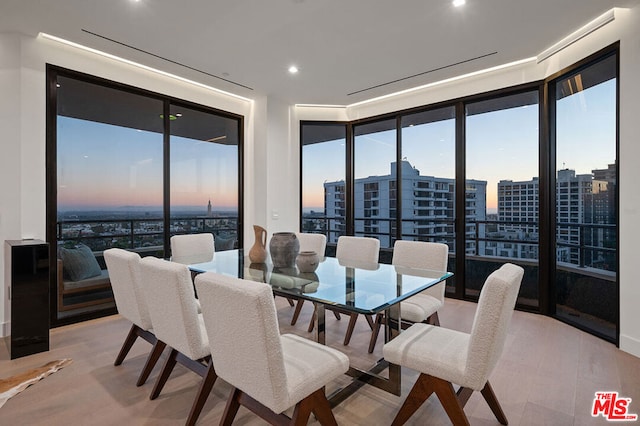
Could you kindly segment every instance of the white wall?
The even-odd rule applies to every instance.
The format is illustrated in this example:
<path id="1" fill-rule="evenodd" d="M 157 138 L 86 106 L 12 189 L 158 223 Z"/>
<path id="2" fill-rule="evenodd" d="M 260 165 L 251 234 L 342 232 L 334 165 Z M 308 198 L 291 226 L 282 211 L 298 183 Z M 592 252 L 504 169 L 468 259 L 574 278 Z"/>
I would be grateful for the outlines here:
<path id="1" fill-rule="evenodd" d="M 46 207 L 46 89 L 46 63 L 52 64 L 167 95 L 245 116 L 245 155 L 250 159 L 253 155 L 254 136 L 253 127 L 254 121 L 267 121 L 255 118 L 253 102 L 246 101 L 196 86 L 52 41 L 15 34 L 0 33 L 0 127 L 2 131 L 0 162 L 0 240 L 28 238 L 46 239 L 45 231 Z M 3 283 L 0 287 L 0 337 L 7 335 L 10 318 L 7 287 L 4 278 L 4 262 L 0 262 L 0 275 Z M 4 243 L 0 249 L 0 259 L 4 259 Z M 253 187 L 253 180 L 247 180 L 249 189 Z M 252 209 L 254 204 L 248 203 L 248 208 Z"/>
<path id="2" fill-rule="evenodd" d="M 2 138 L 0 144 L 0 279 L 4 279 L 4 239 L 21 239 L 20 222 L 20 214 L 21 192 L 20 181 L 21 169 L 20 164 L 16 159 L 20 158 L 21 149 L 20 138 L 20 115 L 21 104 L 19 95 L 20 79 L 20 72 L 19 68 L 20 58 L 19 50 L 20 38 L 16 36 L 0 37 L 0 126 Z M 0 297 L 3 302 L 0 305 L 0 336 L 5 336 L 8 332 L 6 324 L 9 319 L 8 302 L 8 291 L 6 285 L 1 285 L 0 290 Z M 4 320 L 4 312 L 7 312 L 7 320 Z"/>

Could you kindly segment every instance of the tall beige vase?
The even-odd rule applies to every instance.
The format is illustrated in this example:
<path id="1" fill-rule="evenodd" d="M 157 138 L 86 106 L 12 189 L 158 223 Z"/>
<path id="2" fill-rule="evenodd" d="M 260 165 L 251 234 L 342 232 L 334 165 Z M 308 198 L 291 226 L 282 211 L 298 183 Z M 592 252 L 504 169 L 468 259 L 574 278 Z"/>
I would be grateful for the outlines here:
<path id="1" fill-rule="evenodd" d="M 264 263 L 267 258 L 266 243 L 267 235 L 267 231 L 262 227 L 257 225 L 253 225 L 255 237 L 255 241 L 249 252 L 249 257 L 252 263 Z"/>

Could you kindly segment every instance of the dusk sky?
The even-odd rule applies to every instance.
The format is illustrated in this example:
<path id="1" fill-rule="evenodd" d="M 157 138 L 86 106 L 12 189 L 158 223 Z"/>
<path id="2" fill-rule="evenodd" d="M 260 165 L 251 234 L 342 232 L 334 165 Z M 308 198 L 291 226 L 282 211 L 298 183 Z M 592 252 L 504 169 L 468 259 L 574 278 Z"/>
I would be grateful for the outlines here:
<path id="1" fill-rule="evenodd" d="M 82 210 L 134 206 L 162 207 L 162 134 L 58 116 L 58 206 L 60 210 L 78 209 Z M 215 209 L 223 210 L 237 209 L 237 146 L 198 141 L 172 136 L 171 169 L 171 194 L 172 206 L 198 206 L 205 210 L 210 199 Z"/>
<path id="2" fill-rule="evenodd" d="M 467 178 L 487 181 L 487 207 L 489 214 L 497 211 L 497 185 L 500 180 L 527 181 L 538 176 L 538 105 L 531 105 L 469 116 L 466 120 L 466 163 Z M 557 101 L 557 151 L 558 169 L 567 168 L 575 170 L 577 174 L 590 174 L 592 169 L 604 169 L 615 162 L 615 80 L 611 80 Z M 403 128 L 403 157 L 419 170 L 421 175 L 454 178 L 455 168 L 455 121 L 451 119 Z M 303 162 L 303 205 L 305 210 L 323 210 L 323 182 L 344 179 L 344 140 L 305 146 Z M 357 137 L 355 149 L 356 166 L 355 171 L 356 178 L 390 174 L 390 162 L 395 161 L 395 130 L 391 130 Z"/>
<path id="3" fill-rule="evenodd" d="M 160 207 L 162 203 L 162 134 L 58 116 L 58 206 L 60 210 L 110 208 L 128 206 Z M 466 117 L 467 179 L 487 180 L 487 207 L 490 213 L 497 208 L 497 183 L 501 180 L 527 181 L 538 175 L 538 106 L 524 106 Z M 558 101 L 557 168 L 572 168 L 577 174 L 588 173 L 597 168 L 604 168 L 615 161 L 615 79 L 603 83 Z M 201 206 L 204 210 L 210 198 L 215 210 L 237 209 L 237 146 L 172 137 L 171 194 L 173 206 Z M 455 170 L 455 122 L 450 120 L 403 128 L 403 156 L 424 175 L 453 178 Z M 323 185 L 325 181 L 343 180 L 345 176 L 344 140 L 305 146 L 303 160 L 303 204 L 305 209 L 323 209 Z M 390 163 L 395 161 L 395 129 L 357 137 L 355 149 L 355 178 L 390 174 Z"/>

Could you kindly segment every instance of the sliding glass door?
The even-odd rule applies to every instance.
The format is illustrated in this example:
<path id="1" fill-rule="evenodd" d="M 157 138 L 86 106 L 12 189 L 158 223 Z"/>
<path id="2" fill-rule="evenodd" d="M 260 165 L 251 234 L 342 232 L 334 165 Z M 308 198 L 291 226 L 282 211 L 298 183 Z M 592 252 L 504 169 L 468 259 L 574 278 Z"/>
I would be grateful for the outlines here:
<path id="1" fill-rule="evenodd" d="M 172 104 L 170 108 L 170 186 L 171 190 L 170 235 L 206 232 L 213 233 L 216 251 L 238 248 L 239 210 L 238 180 L 239 176 L 239 132 L 238 121 L 182 105 Z"/>
<path id="2" fill-rule="evenodd" d="M 170 257 L 169 240 L 171 235 L 198 232 L 214 233 L 217 250 L 237 248 L 242 242 L 241 227 L 241 117 L 56 67 L 49 66 L 47 70 L 49 92 L 47 146 L 47 238 L 51 243 L 51 280 L 52 324 L 59 324 L 111 312 L 115 307 L 103 254 L 108 248 L 120 248 L 133 251 L 143 256 Z"/>

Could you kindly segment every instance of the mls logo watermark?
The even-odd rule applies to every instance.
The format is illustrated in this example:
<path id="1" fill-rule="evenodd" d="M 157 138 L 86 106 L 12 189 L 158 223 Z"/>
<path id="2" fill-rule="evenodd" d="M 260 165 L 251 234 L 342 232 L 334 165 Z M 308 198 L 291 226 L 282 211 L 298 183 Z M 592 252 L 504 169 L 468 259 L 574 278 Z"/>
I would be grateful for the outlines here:
<path id="1" fill-rule="evenodd" d="M 601 415 L 608 421 L 636 421 L 639 415 L 635 414 L 629 413 L 629 406 L 631 403 L 632 399 L 630 398 L 619 397 L 618 392 L 596 392 L 591 413 L 592 417 L 597 417 Z"/>

